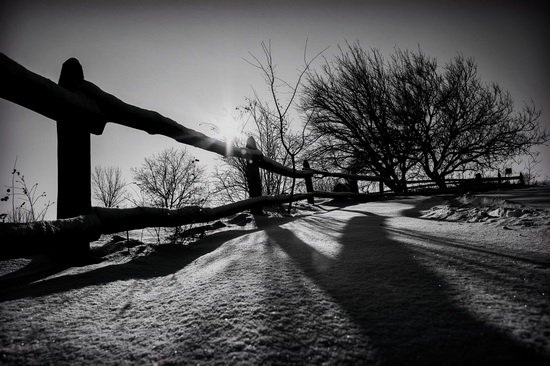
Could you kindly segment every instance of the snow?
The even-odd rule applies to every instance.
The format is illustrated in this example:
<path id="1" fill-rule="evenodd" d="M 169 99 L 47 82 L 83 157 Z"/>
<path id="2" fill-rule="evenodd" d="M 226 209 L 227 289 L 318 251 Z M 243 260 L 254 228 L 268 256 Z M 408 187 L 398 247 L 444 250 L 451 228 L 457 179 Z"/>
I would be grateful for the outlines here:
<path id="1" fill-rule="evenodd" d="M 400 198 L 359 204 L 352 201 L 329 201 L 311 205 L 301 204 L 294 217 L 257 216 L 226 221 L 227 226 L 190 245 L 155 245 L 152 237 L 150 243 L 134 243 L 130 248 L 112 245 L 100 263 L 70 268 L 54 265 L 41 258 L 2 261 L 0 284 L 0 363 L 7 364 L 313 364 L 455 365 L 474 364 L 547 364 L 550 359 L 550 211 L 503 201 L 499 196 L 484 200 L 470 196 L 457 203 L 445 197 Z M 508 210 L 508 204 L 526 211 L 519 218 L 492 214 L 496 209 Z M 454 216 L 446 214 L 460 209 L 467 214 Z M 488 212 L 488 216 L 473 220 L 479 212 Z M 95 249 L 105 244 L 107 239 L 93 244 Z"/>

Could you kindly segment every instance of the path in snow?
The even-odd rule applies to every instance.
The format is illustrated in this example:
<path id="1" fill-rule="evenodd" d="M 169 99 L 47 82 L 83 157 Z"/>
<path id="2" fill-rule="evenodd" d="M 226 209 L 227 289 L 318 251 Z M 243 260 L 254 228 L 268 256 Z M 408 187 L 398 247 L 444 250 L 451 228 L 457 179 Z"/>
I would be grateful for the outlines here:
<path id="1" fill-rule="evenodd" d="M 243 229 L 231 228 L 208 236 L 189 248 L 171 245 L 135 247 L 131 256 L 119 251 L 98 264 L 68 269 L 0 293 L 0 363 L 55 364 L 83 363 L 274 364 L 363 364 L 367 363 L 423 365 L 430 364 L 502 364 L 515 361 L 527 364 L 545 364 L 550 359 L 550 254 L 548 225 L 505 228 L 496 222 L 472 223 L 427 220 L 421 217 L 425 210 L 442 203 L 439 199 L 418 197 L 360 204 L 345 202 L 309 207 L 310 211 L 297 218 L 256 217 L 255 225 Z"/>

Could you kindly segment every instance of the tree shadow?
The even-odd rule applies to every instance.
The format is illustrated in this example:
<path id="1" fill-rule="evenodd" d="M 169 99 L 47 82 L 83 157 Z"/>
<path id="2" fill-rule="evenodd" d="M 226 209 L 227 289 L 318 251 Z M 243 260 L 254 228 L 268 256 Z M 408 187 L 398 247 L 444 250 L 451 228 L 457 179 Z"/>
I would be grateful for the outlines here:
<path id="1" fill-rule="evenodd" d="M 91 286 L 106 284 L 111 282 L 135 279 L 146 279 L 170 275 L 182 269 L 204 255 L 214 251 L 225 242 L 245 234 L 253 232 L 255 230 L 228 230 L 209 235 L 189 247 L 181 245 L 171 245 L 167 244 L 156 246 L 156 249 L 145 255 L 136 257 L 126 263 L 109 265 L 76 274 L 68 274 L 32 283 L 22 282 L 23 286 L 0 289 L 0 302 L 28 297 L 46 296 L 55 293 L 59 293 Z M 66 267 L 36 275 L 33 281 L 61 272 Z"/>
<path id="2" fill-rule="evenodd" d="M 479 264 L 479 256 L 498 257 L 502 264 L 506 259 L 511 265 L 519 263 L 526 263 L 544 268 L 550 268 L 550 257 L 542 253 L 519 250 L 512 251 L 511 249 L 505 249 L 493 250 L 483 247 L 477 247 L 463 243 L 459 240 L 455 240 L 448 238 L 443 239 L 429 234 L 416 232 L 411 230 L 407 230 L 392 228 L 388 228 L 388 233 L 395 233 L 415 240 L 419 240 L 434 245 L 429 251 L 438 252 L 437 247 L 446 249 L 451 248 L 457 249 L 463 253 L 470 253 L 464 257 L 476 258 L 473 264 Z M 442 254 L 449 256 L 448 250 L 441 251 Z M 510 271 L 504 267 L 501 270 Z"/>
<path id="3" fill-rule="evenodd" d="M 350 219 L 339 242 L 343 247 L 338 259 L 328 258 L 300 239 L 291 231 L 285 228 L 279 228 L 266 231 L 272 240 L 283 249 L 302 271 L 333 298 L 362 329 L 377 351 L 383 365 L 461 365 L 542 364 L 548 361 L 500 331 L 483 322 L 454 302 L 452 290 L 444 280 L 423 266 L 414 258 L 415 252 L 399 242 L 392 240 L 384 225 L 386 217 L 364 214 Z"/>

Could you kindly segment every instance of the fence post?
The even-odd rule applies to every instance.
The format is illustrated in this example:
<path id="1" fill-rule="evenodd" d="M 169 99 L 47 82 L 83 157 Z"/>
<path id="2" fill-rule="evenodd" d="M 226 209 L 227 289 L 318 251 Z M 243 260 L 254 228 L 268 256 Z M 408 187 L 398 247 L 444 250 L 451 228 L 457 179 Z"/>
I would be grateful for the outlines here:
<path id="1" fill-rule="evenodd" d="M 91 165 L 90 142 L 90 133 L 87 125 L 81 121 L 57 120 L 57 129 L 58 192 L 57 199 L 57 219 L 69 218 L 90 213 L 91 209 Z M 84 80 L 82 67 L 77 59 L 71 58 L 63 63 L 58 84 L 73 93 Z M 79 258 L 86 257 L 89 253 L 89 240 L 85 239 L 69 240 L 61 245 L 62 253 L 57 253 L 71 260 L 71 255 Z"/>
<path id="2" fill-rule="evenodd" d="M 304 178 L 306 187 L 306 190 L 308 193 L 313 191 L 312 175 L 309 175 Z M 310 164 L 307 160 L 303 160 L 303 169 L 306 170 L 311 170 Z M 308 197 L 307 200 L 309 204 L 314 204 L 314 197 Z"/>
<path id="3" fill-rule="evenodd" d="M 519 176 L 519 183 L 521 186 L 525 185 L 525 181 L 524 177 L 522 173 L 520 173 Z"/>
<path id="4" fill-rule="evenodd" d="M 483 179 L 481 173 L 476 173 L 475 176 L 476 187 L 481 187 L 483 184 Z"/>
<path id="5" fill-rule="evenodd" d="M 384 184 L 382 178 L 379 182 L 379 193 L 382 194 L 384 193 Z"/>
<path id="6" fill-rule="evenodd" d="M 356 193 L 360 193 L 359 192 L 358 182 L 357 179 L 349 179 L 348 181 L 350 192 Z"/>
<path id="7" fill-rule="evenodd" d="M 251 159 L 246 162 L 246 174 L 249 194 L 250 198 L 262 196 L 262 186 L 261 179 L 258 162 Z M 258 150 L 256 143 L 253 137 L 249 136 L 246 143 L 246 148 L 253 150 Z M 251 213 L 254 215 L 261 215 L 263 212 L 261 207 L 262 206 L 251 208 Z"/>

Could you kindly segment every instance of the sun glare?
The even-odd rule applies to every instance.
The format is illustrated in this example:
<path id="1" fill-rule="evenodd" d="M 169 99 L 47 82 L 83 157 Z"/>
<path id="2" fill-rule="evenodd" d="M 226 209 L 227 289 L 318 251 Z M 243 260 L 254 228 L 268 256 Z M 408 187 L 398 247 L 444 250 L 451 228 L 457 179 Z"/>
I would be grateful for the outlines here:
<path id="1" fill-rule="evenodd" d="M 243 129 L 239 122 L 229 116 L 216 124 L 216 129 L 217 139 L 227 142 L 227 148 L 229 149 L 234 146 L 239 146 L 244 145 L 243 134 Z"/>

